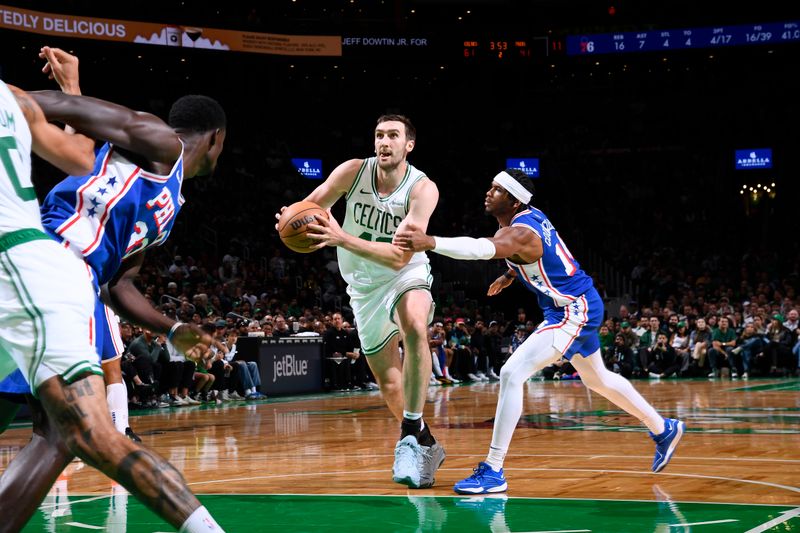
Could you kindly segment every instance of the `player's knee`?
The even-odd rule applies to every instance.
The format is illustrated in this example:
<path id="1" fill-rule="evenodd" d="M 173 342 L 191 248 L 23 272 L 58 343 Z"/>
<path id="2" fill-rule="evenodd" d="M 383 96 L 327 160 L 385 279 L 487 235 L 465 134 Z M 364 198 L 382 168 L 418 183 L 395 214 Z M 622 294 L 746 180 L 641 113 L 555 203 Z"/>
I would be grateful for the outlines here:
<path id="1" fill-rule="evenodd" d="M 381 392 L 385 396 L 389 396 L 398 393 L 402 391 L 402 380 L 398 377 L 396 378 L 392 377 L 380 376 L 376 376 Z"/>
<path id="2" fill-rule="evenodd" d="M 517 385 L 521 385 L 523 381 L 528 378 L 521 376 L 519 372 L 515 372 L 511 365 L 506 364 L 501 368 L 500 375 L 500 383 L 502 388 L 508 387 L 512 387 Z"/>
<path id="3" fill-rule="evenodd" d="M 390 402 L 397 398 L 403 398 L 403 388 L 396 384 L 380 384 L 379 388 L 381 395 L 387 402 L 391 406 Z"/>
<path id="4" fill-rule="evenodd" d="M 120 359 L 116 359 L 102 363 L 104 382 L 108 385 L 116 383 L 123 383 Z"/>
<path id="5" fill-rule="evenodd" d="M 403 336 L 406 345 L 412 345 L 418 342 L 422 339 L 427 342 L 427 326 L 424 319 L 416 318 L 410 318 L 403 322 Z"/>

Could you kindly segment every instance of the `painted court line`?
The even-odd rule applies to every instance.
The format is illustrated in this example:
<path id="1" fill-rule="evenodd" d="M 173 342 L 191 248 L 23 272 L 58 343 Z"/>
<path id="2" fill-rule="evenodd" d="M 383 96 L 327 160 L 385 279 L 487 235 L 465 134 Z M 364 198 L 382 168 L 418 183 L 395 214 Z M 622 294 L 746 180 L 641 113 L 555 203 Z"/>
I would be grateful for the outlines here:
<path id="1" fill-rule="evenodd" d="M 800 507 L 794 509 L 782 512 L 781 515 L 783 515 L 747 531 L 746 533 L 760 533 L 766 531 L 791 519 L 795 517 L 800 516 Z"/>
<path id="2" fill-rule="evenodd" d="M 668 527 L 685 527 L 701 525 L 719 524 L 724 523 L 737 522 L 740 520 L 734 519 L 721 519 L 723 520 L 707 521 L 690 523 L 668 524 Z"/>
<path id="3" fill-rule="evenodd" d="M 102 495 L 90 497 L 80 500 L 70 501 L 70 505 L 74 505 L 78 503 L 82 503 L 113 497 L 109 494 L 105 494 L 107 495 Z M 53 503 L 44 503 L 40 504 L 39 508 L 42 509 L 55 508 L 64 504 L 61 502 L 57 502 Z"/>
<path id="4" fill-rule="evenodd" d="M 518 533 L 585 533 L 590 532 L 593 530 L 585 529 L 576 529 L 572 530 L 554 530 L 538 531 L 522 532 Z"/>

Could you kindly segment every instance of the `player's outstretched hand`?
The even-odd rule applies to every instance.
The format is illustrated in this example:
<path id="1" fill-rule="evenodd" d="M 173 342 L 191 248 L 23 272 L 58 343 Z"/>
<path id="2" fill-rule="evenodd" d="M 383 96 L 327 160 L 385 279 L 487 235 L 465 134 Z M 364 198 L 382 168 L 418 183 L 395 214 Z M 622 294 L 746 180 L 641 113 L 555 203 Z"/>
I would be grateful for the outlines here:
<path id="1" fill-rule="evenodd" d="M 392 243 L 404 251 L 418 252 L 423 251 L 435 249 L 435 241 L 433 237 L 429 236 L 419 227 L 412 223 L 407 223 L 399 229 L 393 237 Z"/>
<path id="2" fill-rule="evenodd" d="M 276 220 L 275 227 L 276 231 L 279 231 L 278 222 L 281 217 L 283 213 L 287 208 L 287 206 L 282 206 L 279 211 L 274 215 Z"/>
<path id="3" fill-rule="evenodd" d="M 320 249 L 326 246 L 339 246 L 343 244 L 346 236 L 346 234 L 333 216 L 330 208 L 327 209 L 328 219 L 315 215 L 317 222 L 316 224 L 308 224 L 306 236 L 318 242 L 311 248 L 316 249 Z"/>
<path id="4" fill-rule="evenodd" d="M 42 70 L 44 74 L 48 75 L 48 79 L 55 79 L 65 94 L 80 95 L 79 78 L 79 61 L 77 57 L 59 48 L 45 46 L 40 49 L 39 57 L 47 61 Z"/>
<path id="5" fill-rule="evenodd" d="M 511 285 L 513 278 L 506 277 L 505 275 L 502 275 L 495 280 L 495 281 L 491 283 L 487 292 L 487 296 L 494 296 L 498 294 L 505 288 Z"/>
<path id="6" fill-rule="evenodd" d="M 186 358 L 197 363 L 205 364 L 207 360 L 212 354 L 210 348 L 214 341 L 213 337 L 195 325 L 185 323 L 178 326 L 172 337 L 171 341 L 174 347 L 180 352 L 184 354 Z"/>

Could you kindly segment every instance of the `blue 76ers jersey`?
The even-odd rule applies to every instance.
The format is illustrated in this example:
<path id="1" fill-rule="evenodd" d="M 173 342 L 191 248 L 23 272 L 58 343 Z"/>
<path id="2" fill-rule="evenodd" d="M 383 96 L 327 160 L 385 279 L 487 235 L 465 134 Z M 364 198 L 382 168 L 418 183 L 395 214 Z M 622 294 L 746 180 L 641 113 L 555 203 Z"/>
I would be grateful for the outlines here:
<path id="1" fill-rule="evenodd" d="M 534 263 L 520 265 L 506 260 L 508 266 L 517 272 L 518 279 L 530 290 L 536 293 L 541 307 L 545 314 L 566 306 L 593 288 L 593 280 L 580 267 L 563 242 L 551 222 L 540 210 L 532 207 L 515 215 L 511 222 L 512 226 L 528 227 L 542 240 L 543 256 Z"/>
<path id="2" fill-rule="evenodd" d="M 92 173 L 85 176 L 69 176 L 61 182 L 48 194 L 41 207 L 43 225 L 52 236 L 81 255 L 94 271 L 100 287 L 114 277 L 124 259 L 149 247 L 163 243 L 168 237 L 176 216 L 184 201 L 180 193 L 183 179 L 183 151 L 168 175 L 157 175 L 145 171 L 116 151 L 109 142 L 98 151 Z"/>

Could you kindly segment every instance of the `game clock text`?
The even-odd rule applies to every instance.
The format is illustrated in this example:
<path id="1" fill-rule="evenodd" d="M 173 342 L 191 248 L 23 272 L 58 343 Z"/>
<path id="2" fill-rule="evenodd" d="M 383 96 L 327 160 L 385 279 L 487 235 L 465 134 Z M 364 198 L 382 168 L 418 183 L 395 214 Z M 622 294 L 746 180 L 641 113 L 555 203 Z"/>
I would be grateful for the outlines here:
<path id="1" fill-rule="evenodd" d="M 535 56 L 534 50 L 535 46 L 532 40 L 526 39 L 502 39 L 498 40 L 490 39 L 473 40 L 467 39 L 463 41 L 463 57 L 466 59 L 479 59 L 483 58 L 508 61 L 513 60 L 524 60 L 529 59 Z"/>

